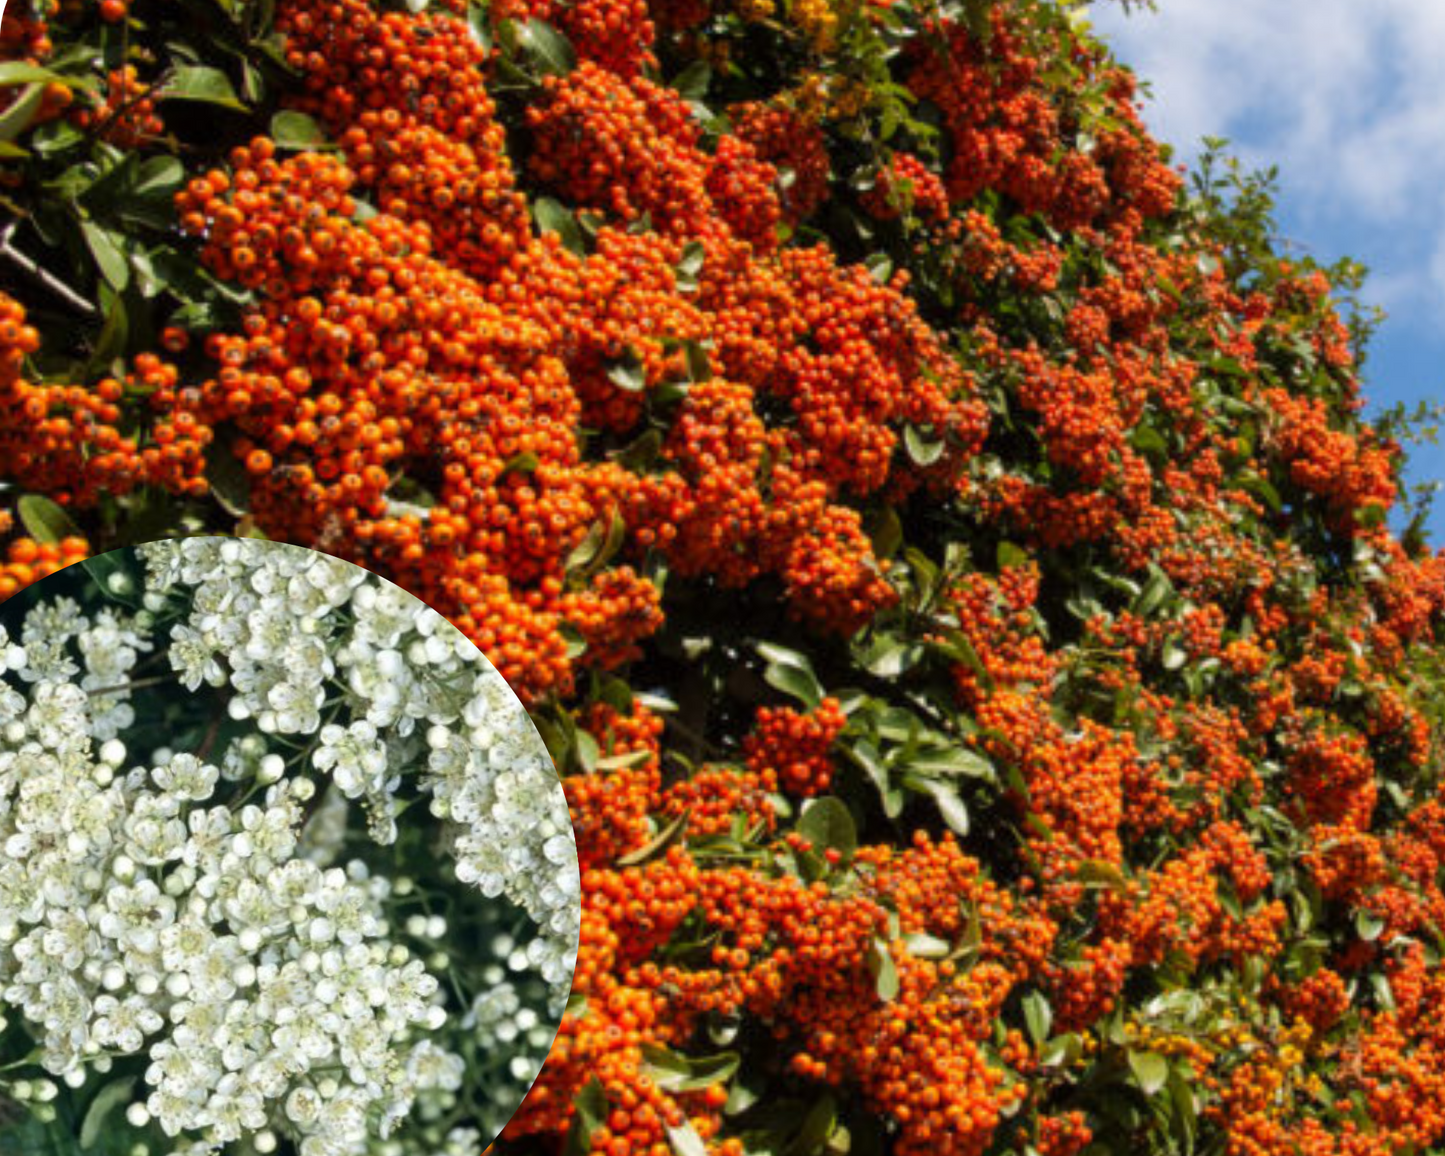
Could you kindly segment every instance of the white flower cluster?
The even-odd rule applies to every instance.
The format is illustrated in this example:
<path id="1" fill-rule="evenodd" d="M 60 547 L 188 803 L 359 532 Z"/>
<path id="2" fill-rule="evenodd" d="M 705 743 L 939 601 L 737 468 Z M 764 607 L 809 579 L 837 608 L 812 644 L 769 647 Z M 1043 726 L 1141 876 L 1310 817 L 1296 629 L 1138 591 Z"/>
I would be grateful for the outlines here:
<path id="1" fill-rule="evenodd" d="M 232 717 L 253 717 L 263 733 L 319 734 L 320 746 L 312 761 L 349 798 L 362 800 L 372 818 L 372 834 L 383 842 L 395 837 L 394 796 L 401 774 L 425 752 L 419 786 L 432 792 L 431 811 L 459 828 L 454 843 L 458 877 L 492 897 L 504 895 L 525 909 L 542 932 L 526 949 L 528 960 L 551 985 L 554 1014 L 559 1014 L 571 984 L 580 929 L 580 876 L 570 815 L 554 768 L 525 711 L 504 681 L 464 634 L 419 599 L 351 564 L 304 549 L 248 539 L 194 538 L 139 546 L 150 572 L 146 605 L 158 613 L 176 593 L 189 598 L 190 614 L 171 629 L 171 660 L 190 685 L 230 685 Z M 333 695 L 352 721 L 346 726 L 322 720 Z"/>
<path id="2" fill-rule="evenodd" d="M 548 991 L 554 1023 L 544 1024 L 493 964 L 459 1029 L 483 1045 L 509 1046 L 516 1102 L 535 1076 L 570 987 L 580 925 L 580 879 L 572 830 L 559 780 L 523 708 L 474 644 L 422 601 L 353 565 L 301 548 L 247 539 L 194 538 L 138 547 L 148 572 L 137 613 L 88 609 L 60 597 L 31 608 L 15 642 L 0 626 L 0 1006 L 17 1010 L 40 1043 L 44 1068 L 75 1088 L 122 1057 L 145 1055 L 144 1088 L 126 1118 L 177 1138 L 176 1156 L 201 1156 L 245 1135 L 263 1153 L 279 1130 L 296 1139 L 301 1156 L 345 1156 L 412 1151 L 388 1135 L 415 1107 L 432 1121 L 465 1082 L 466 1061 L 431 1038 L 448 1020 L 437 978 L 394 937 L 387 910 L 410 894 L 412 879 L 393 882 L 345 855 L 351 802 L 361 805 L 374 843 L 396 843 L 398 816 L 413 798 L 427 798 L 454 859 L 455 879 L 527 913 L 536 938 L 501 944 L 507 966 Z M 196 754 L 161 749 L 133 758 L 134 694 L 166 660 L 185 689 L 218 696 L 220 716 Z M 440 941 L 446 920 L 413 916 L 406 934 Z M 480 1136 L 452 1127 L 446 1151 L 480 1149 Z M 237 735 L 208 750 L 224 717 Z M 485 1127 L 500 1127 L 515 1104 L 503 1105 Z M 440 950 L 429 966 L 449 966 Z"/>
<path id="3" fill-rule="evenodd" d="M 446 1065 L 428 1062 L 436 1047 L 429 1041 L 407 1042 L 414 1029 L 437 1029 L 447 1017 L 435 1000 L 439 984 L 405 948 L 388 942 L 381 905 L 390 885 L 355 861 L 349 872 L 293 857 L 311 783 L 300 779 L 273 783 L 259 805 L 204 807 L 220 780 L 219 769 L 188 753 L 126 771 L 125 744 L 111 738 L 92 751 L 90 698 L 71 683 L 37 682 L 29 709 L 6 725 L 0 772 L 0 996 L 40 1030 L 45 1069 L 79 1085 L 88 1065 L 107 1071 L 114 1058 L 148 1051 L 147 1098 L 130 1111 L 131 1120 L 154 1118 L 168 1135 L 194 1134 L 189 1152 L 203 1153 L 265 1127 L 279 1107 L 298 1131 L 303 1156 L 343 1156 L 363 1149 L 374 1129 L 385 1135 L 408 1111 L 418 1091 L 454 1077 Z M 25 671 L 24 658 L 10 647 L 6 666 Z"/>
<path id="4" fill-rule="evenodd" d="M 72 684 L 82 692 L 110 691 L 97 697 L 89 714 L 89 735 L 102 741 L 116 736 L 135 722 L 129 694 L 123 687 L 141 654 L 152 650 L 152 645 L 138 630 L 135 622 L 107 608 L 96 614 L 93 621 L 81 613 L 80 607 L 72 599 L 60 598 L 51 603 L 36 605 L 25 618 L 19 646 L 8 646 L 12 653 L 9 661 L 0 661 L 0 674 L 9 669 L 30 684 Z M 0 684 L 0 721 L 7 722 L 23 704 L 13 687 Z M 80 652 L 80 664 L 71 655 L 71 644 Z M 54 690 L 41 692 L 50 697 Z"/>

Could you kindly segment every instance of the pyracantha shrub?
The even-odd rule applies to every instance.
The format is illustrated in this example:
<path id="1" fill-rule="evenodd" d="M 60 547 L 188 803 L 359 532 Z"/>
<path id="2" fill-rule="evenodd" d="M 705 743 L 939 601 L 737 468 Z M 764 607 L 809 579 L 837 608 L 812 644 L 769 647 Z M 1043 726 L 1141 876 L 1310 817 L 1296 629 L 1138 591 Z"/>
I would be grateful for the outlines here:
<path id="1" fill-rule="evenodd" d="M 534 1077 L 570 990 L 579 926 L 579 867 L 563 792 L 537 733 L 510 689 L 462 633 L 414 596 L 349 563 L 299 547 L 250 539 L 196 537 L 111 552 L 36 585 L 6 606 L 0 639 L 0 1059 L 44 1070 L 23 1089 L 36 1108 L 30 1122 L 7 1116 L 6 1129 L 36 1145 L 76 1104 L 88 1101 L 85 1145 L 108 1110 L 134 1143 L 169 1141 L 178 1153 L 274 1149 L 283 1141 L 305 1156 L 359 1156 L 391 1138 L 394 1152 L 433 1152 L 440 1143 L 477 1144 L 502 1126 Z"/>
<path id="2" fill-rule="evenodd" d="M 1287 258 L 1275 244 L 1269 183 L 1212 152 L 1186 173 L 1143 127 L 1134 76 L 1063 2 L 887 0 L 279 0 L 273 5 L 211 0 L 11 0 L 0 33 L 0 191 L 15 220 L 0 236 L 1 597 L 91 552 L 200 528 L 316 546 L 386 576 L 439 610 L 483 649 L 527 706 L 563 778 L 578 838 L 582 909 L 575 986 L 548 1062 L 497 1147 L 525 1156 L 819 1156 L 853 1151 L 958 1156 L 1200 1151 L 1235 1156 L 1383 1156 L 1445 1143 L 1441 880 L 1445 565 L 1399 487 L 1406 415 L 1364 419 L 1360 269 Z M 368 783 L 366 731 L 328 745 L 345 782 Z"/>

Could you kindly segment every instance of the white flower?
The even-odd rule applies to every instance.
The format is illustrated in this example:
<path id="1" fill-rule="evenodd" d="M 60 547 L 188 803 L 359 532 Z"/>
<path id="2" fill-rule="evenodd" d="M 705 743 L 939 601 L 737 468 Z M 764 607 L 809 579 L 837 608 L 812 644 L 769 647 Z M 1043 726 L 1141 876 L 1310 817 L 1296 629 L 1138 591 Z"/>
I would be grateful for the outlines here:
<path id="1" fill-rule="evenodd" d="M 173 627 L 168 655 L 173 668 L 180 674 L 183 685 L 189 690 L 195 692 L 204 683 L 214 686 L 223 685 L 226 673 L 217 658 L 215 647 L 199 632 L 183 622 Z"/>
<path id="2" fill-rule="evenodd" d="M 387 755 L 385 744 L 379 740 L 376 726 L 363 718 L 345 728 L 334 724 L 323 726 L 319 735 L 321 746 L 311 760 L 318 770 L 330 773 L 338 788 L 350 798 L 356 798 L 365 793 L 383 791 L 386 785 Z"/>
<path id="3" fill-rule="evenodd" d="M 191 801 L 200 801 L 211 797 L 219 777 L 219 769 L 213 765 L 205 764 L 193 754 L 184 753 L 173 756 L 166 764 L 154 768 L 151 773 L 157 787 L 172 796 Z"/>
<path id="4" fill-rule="evenodd" d="M 11 642 L 6 628 L 0 624 L 0 675 L 10 672 L 18 672 L 26 666 L 26 652 L 23 646 Z"/>
<path id="5" fill-rule="evenodd" d="M 96 1018 L 93 1027 L 93 1039 L 103 1047 L 129 1054 L 141 1051 L 145 1036 L 157 1032 L 164 1024 L 164 1018 L 143 998 L 133 995 L 122 1000 L 104 993 L 96 998 L 94 1008 Z"/>

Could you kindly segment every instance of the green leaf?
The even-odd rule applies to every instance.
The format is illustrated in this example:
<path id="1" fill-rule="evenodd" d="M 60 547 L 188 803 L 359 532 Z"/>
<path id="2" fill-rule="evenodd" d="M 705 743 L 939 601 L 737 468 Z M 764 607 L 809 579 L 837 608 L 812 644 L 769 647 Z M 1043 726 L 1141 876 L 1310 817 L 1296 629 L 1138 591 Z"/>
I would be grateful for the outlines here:
<path id="1" fill-rule="evenodd" d="M 997 773 L 992 763 L 987 758 L 961 746 L 930 747 L 906 760 L 903 770 L 922 775 L 937 775 L 960 776 L 983 779 L 992 782 L 997 781 Z"/>
<path id="2" fill-rule="evenodd" d="M 810 800 L 805 804 L 796 827 L 798 833 L 805 838 L 818 850 L 833 849 L 840 853 L 845 866 L 857 849 L 857 833 L 852 814 L 841 800 L 832 796 L 822 796 Z"/>
<path id="3" fill-rule="evenodd" d="M 28 494 L 21 497 L 17 504 L 17 513 L 28 534 L 38 542 L 46 544 L 55 544 L 67 537 L 80 536 L 80 532 L 65 510 L 51 498 L 35 494 Z"/>
<path id="4" fill-rule="evenodd" d="M 1366 909 L 1360 909 L 1355 916 L 1355 926 L 1360 938 L 1366 942 L 1372 942 L 1380 937 L 1385 928 L 1385 921 L 1375 913 Z"/>
<path id="5" fill-rule="evenodd" d="M 1167 1058 L 1157 1053 L 1134 1051 L 1128 1053 L 1128 1064 L 1138 1086 L 1147 1096 L 1151 1096 L 1164 1087 L 1169 1075 L 1169 1066 Z"/>
<path id="6" fill-rule="evenodd" d="M 646 387 L 646 377 L 644 367 L 636 353 L 629 349 L 622 359 L 610 365 L 607 371 L 607 378 L 619 388 L 627 392 L 642 392 Z"/>
<path id="7" fill-rule="evenodd" d="M 759 1102 L 758 1093 L 745 1085 L 740 1081 L 735 1081 L 731 1086 L 728 1099 L 722 1108 L 725 1115 L 734 1116 L 747 1111 Z"/>
<path id="8" fill-rule="evenodd" d="M 603 1086 L 595 1076 L 578 1093 L 573 1101 L 574 1109 L 573 1121 L 566 1138 L 563 1150 L 564 1156 L 582 1156 L 590 1150 L 590 1141 L 593 1133 L 605 1120 L 609 1110 L 609 1106 Z"/>
<path id="9" fill-rule="evenodd" d="M 876 787 L 882 800 L 884 813 L 888 818 L 895 818 L 901 813 L 904 802 L 902 794 L 890 786 L 888 768 L 883 762 L 875 746 L 866 739 L 860 739 L 853 744 L 842 748 L 843 752 L 868 775 Z"/>
<path id="10" fill-rule="evenodd" d="M 180 161 L 174 157 L 166 155 L 158 155 L 146 159 L 138 168 L 131 190 L 132 195 L 142 198 L 169 198 L 185 181 L 185 170 Z"/>
<path id="11" fill-rule="evenodd" d="M 696 60 L 670 81 L 670 85 L 685 101 L 694 102 L 704 100 L 712 77 L 711 67 L 704 60 Z"/>
<path id="12" fill-rule="evenodd" d="M 587 568 L 599 554 L 606 536 L 606 530 L 601 520 L 592 523 L 584 537 L 568 555 L 564 562 L 564 572 L 569 573 Z"/>
<path id="13" fill-rule="evenodd" d="M 213 442 L 207 451 L 204 475 L 216 500 L 227 513 L 238 518 L 250 512 L 251 480 L 243 464 L 236 456 L 229 445 Z"/>
<path id="14" fill-rule="evenodd" d="M 817 1151 L 833 1134 L 837 1125 L 837 1108 L 833 1095 L 825 1093 L 810 1109 L 797 1133 L 785 1149 L 784 1156 L 806 1156 Z"/>
<path id="15" fill-rule="evenodd" d="M 685 1116 L 681 1125 L 667 1127 L 670 1144 L 677 1156 L 707 1156 L 707 1149 L 705 1143 Z"/>
<path id="16" fill-rule="evenodd" d="M 130 1100 L 136 1080 L 134 1076 L 111 1081 L 101 1088 L 88 1108 L 81 1125 L 79 1136 L 80 1149 L 89 1149 L 95 1146 L 108 1117 L 116 1108 Z"/>
<path id="17" fill-rule="evenodd" d="M 914 774 L 905 774 L 901 782 L 904 787 L 917 793 L 931 795 L 946 824 L 959 836 L 966 836 L 970 828 L 968 812 L 956 789 L 952 784 Z"/>
<path id="18" fill-rule="evenodd" d="M 1036 1047 L 1041 1047 L 1050 1036 L 1052 1024 L 1052 1009 L 1045 996 L 1038 992 L 1031 992 L 1023 998 L 1022 1005 L 1026 1027 Z"/>
<path id="19" fill-rule="evenodd" d="M 270 123 L 270 134 L 278 148 L 293 150 L 319 150 L 333 147 L 320 124 L 311 116 L 292 110 L 283 110 L 274 115 Z"/>
<path id="20" fill-rule="evenodd" d="M 1119 869 L 1106 861 L 1098 860 L 1087 860 L 1080 863 L 1076 869 L 1076 878 L 1083 883 L 1106 887 L 1121 892 L 1127 890 L 1127 881 Z"/>
<path id="21" fill-rule="evenodd" d="M 218 69 L 206 66 L 187 65 L 178 67 L 169 79 L 156 93 L 158 100 L 181 100 L 211 104 L 241 112 L 247 111 L 245 105 L 240 102 L 228 77 Z"/>
<path id="22" fill-rule="evenodd" d="M 921 932 L 915 932 L 906 936 L 904 940 L 906 949 L 910 955 L 920 958 L 931 959 L 945 959 L 951 951 L 951 945 L 943 939 Z"/>
<path id="23" fill-rule="evenodd" d="M 614 864 L 619 867 L 634 867 L 650 861 L 678 840 L 685 832 L 690 816 L 690 809 L 687 809 L 663 827 L 655 837 L 642 847 L 616 859 Z"/>
<path id="24" fill-rule="evenodd" d="M 628 445 L 610 453 L 609 458 L 637 473 L 646 472 L 657 460 L 663 444 L 663 436 L 660 430 L 654 427 L 646 430 Z"/>
<path id="25" fill-rule="evenodd" d="M 21 61 L 8 61 L 0 64 L 0 88 L 24 85 L 59 83 L 73 88 L 80 87 L 87 88 L 92 87 L 91 82 L 74 77 L 66 76 L 47 68 Z"/>
<path id="26" fill-rule="evenodd" d="M 904 538 L 904 532 L 898 512 L 891 504 L 875 512 L 869 522 L 868 532 L 875 557 L 882 559 L 890 558 L 896 553 Z"/>
<path id="27" fill-rule="evenodd" d="M 1040 1063 L 1047 1067 L 1065 1066 L 1078 1060 L 1082 1054 L 1082 1039 L 1075 1033 L 1067 1033 L 1051 1039 L 1042 1049 L 1040 1055 Z"/>
<path id="28" fill-rule="evenodd" d="M 595 773 L 601 753 L 597 739 L 589 732 L 579 728 L 576 734 L 574 749 L 579 767 L 585 775 Z"/>
<path id="29" fill-rule="evenodd" d="M 571 624 L 564 622 L 559 628 L 559 633 L 566 644 L 565 656 L 570 660 L 579 658 L 587 651 L 587 643 L 584 637 Z"/>
<path id="30" fill-rule="evenodd" d="M 1132 608 L 1133 612 L 1141 618 L 1147 619 L 1166 604 L 1175 593 L 1172 582 L 1166 573 L 1151 564 L 1151 575 L 1149 580 L 1141 591 Z"/>
<path id="31" fill-rule="evenodd" d="M 536 452 L 526 451 L 515 455 L 506 461 L 498 475 L 499 479 L 511 473 L 518 473 L 531 474 L 537 469 L 540 463 Z"/>
<path id="32" fill-rule="evenodd" d="M 474 41 L 486 52 L 490 52 L 492 48 L 492 37 L 490 21 L 485 7 L 476 3 L 472 3 L 467 6 L 466 21 L 468 30 Z"/>
<path id="33" fill-rule="evenodd" d="M 799 700 L 810 710 L 815 709 L 821 702 L 824 696 L 823 689 L 808 658 L 803 654 L 769 643 L 759 643 L 756 648 L 758 652 L 768 663 L 763 673 L 764 680 L 772 687 Z"/>
<path id="34" fill-rule="evenodd" d="M 1251 474 L 1243 477 L 1239 480 L 1238 485 L 1247 492 L 1260 499 L 1272 513 L 1279 514 L 1283 508 L 1282 498 L 1274 485 L 1267 479 L 1258 475 Z"/>
<path id="35" fill-rule="evenodd" d="M 31 85 L 0 114 L 0 143 L 9 143 L 31 126 L 43 102 L 45 85 L 36 83 Z"/>
<path id="36" fill-rule="evenodd" d="M 1145 424 L 1141 424 L 1134 429 L 1130 436 L 1130 441 L 1134 448 L 1145 454 L 1161 458 L 1167 458 L 1169 451 L 1168 443 L 1160 432 L 1152 426 Z"/>
<path id="37" fill-rule="evenodd" d="M 92 221 L 81 222 L 83 234 L 103 278 L 117 293 L 124 292 L 130 278 L 130 264 L 122 245 L 115 235 Z"/>
<path id="38" fill-rule="evenodd" d="M 907 642 L 895 636 L 885 634 L 876 637 L 863 653 L 860 662 L 869 673 L 886 678 L 894 678 L 913 668 L 924 656 L 926 649 L 921 643 Z"/>
<path id="39" fill-rule="evenodd" d="M 934 439 L 926 437 L 919 429 L 911 424 L 906 424 L 903 431 L 905 447 L 910 459 L 919 467 L 928 467 L 940 460 L 944 453 L 945 443 L 941 438 Z"/>
<path id="40" fill-rule="evenodd" d="M 114 550 L 82 559 L 81 564 L 97 587 L 109 597 L 124 599 L 127 592 L 138 592 L 139 584 L 125 562 L 128 556 L 126 551 Z"/>
<path id="41" fill-rule="evenodd" d="M 881 937 L 875 937 L 871 942 L 867 959 L 869 970 L 874 979 L 878 998 L 884 1002 L 891 1002 L 898 995 L 900 984 L 897 968 L 886 941 Z"/>
<path id="42" fill-rule="evenodd" d="M 1001 541 L 996 548 L 996 567 L 998 571 L 1025 566 L 1031 561 L 1030 555 L 1025 549 L 1010 541 Z"/>
<path id="43" fill-rule="evenodd" d="M 538 18 L 531 18 L 517 28 L 517 39 L 530 61 L 542 74 L 565 75 L 575 67 L 576 55 L 572 46 L 565 36 L 550 24 Z"/>
<path id="44" fill-rule="evenodd" d="M 532 208 L 534 220 L 540 232 L 554 232 L 559 235 L 565 248 L 578 255 L 586 255 L 585 239 L 574 215 L 559 202 L 549 197 L 538 197 L 533 202 Z"/>
<path id="45" fill-rule="evenodd" d="M 689 380 L 694 383 L 709 381 L 713 375 L 708 354 L 702 343 L 695 340 L 689 340 L 684 343 L 684 352 Z"/>
<path id="46" fill-rule="evenodd" d="M 630 752 L 598 759 L 594 769 L 600 771 L 613 771 L 627 769 L 646 763 L 652 756 L 651 752 L 645 749 L 640 749 Z"/>
<path id="47" fill-rule="evenodd" d="M 676 1093 L 702 1090 L 714 1085 L 727 1082 L 740 1066 L 740 1056 L 734 1052 L 727 1052 L 705 1057 L 684 1056 L 667 1048 L 645 1043 L 642 1047 L 643 1056 L 655 1083 L 665 1091 Z"/>
<path id="48" fill-rule="evenodd" d="M 1162 666 L 1169 671 L 1175 671 L 1183 667 L 1188 660 L 1188 652 L 1172 641 L 1165 644 L 1162 654 Z"/>
<path id="49" fill-rule="evenodd" d="M 681 292 L 695 291 L 698 286 L 698 277 L 702 270 L 705 260 L 705 248 L 701 242 L 694 240 L 688 242 L 684 247 L 682 255 L 675 271 L 675 281 L 677 289 Z"/>

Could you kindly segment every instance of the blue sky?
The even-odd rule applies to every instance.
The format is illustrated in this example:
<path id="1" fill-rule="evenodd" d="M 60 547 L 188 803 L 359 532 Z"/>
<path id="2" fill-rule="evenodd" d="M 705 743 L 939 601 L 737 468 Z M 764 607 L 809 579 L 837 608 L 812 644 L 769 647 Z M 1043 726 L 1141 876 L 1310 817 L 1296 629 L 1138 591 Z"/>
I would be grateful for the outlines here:
<path id="1" fill-rule="evenodd" d="M 1325 264 L 1347 254 L 1370 268 L 1362 299 L 1388 314 L 1371 342 L 1362 377 L 1371 412 L 1396 402 L 1445 401 L 1445 2 L 1433 0 L 1160 0 L 1157 12 L 1105 0 L 1088 7 L 1090 25 L 1150 89 L 1143 116 L 1156 137 L 1176 147 L 1176 161 L 1192 163 L 1204 135 L 1226 137 L 1231 151 L 1252 169 L 1278 165 L 1276 216 L 1281 238 Z M 1445 480 L 1445 445 L 1414 447 L 1410 481 Z M 1441 493 L 1428 528 L 1432 545 L 1445 547 L 1445 498 Z"/>

